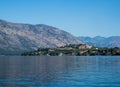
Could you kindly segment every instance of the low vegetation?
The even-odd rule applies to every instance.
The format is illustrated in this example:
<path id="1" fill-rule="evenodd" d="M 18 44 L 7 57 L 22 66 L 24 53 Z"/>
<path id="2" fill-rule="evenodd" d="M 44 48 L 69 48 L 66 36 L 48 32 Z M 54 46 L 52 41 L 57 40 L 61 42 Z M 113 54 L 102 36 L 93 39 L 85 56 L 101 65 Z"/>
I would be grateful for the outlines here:
<path id="1" fill-rule="evenodd" d="M 94 47 L 83 44 L 78 44 L 80 45 L 69 45 L 61 47 L 55 48 L 40 48 L 35 51 L 22 53 L 22 56 L 98 56 L 96 55 L 109 56 L 120 55 L 120 48 L 117 47 L 113 48 L 108 48 Z"/>

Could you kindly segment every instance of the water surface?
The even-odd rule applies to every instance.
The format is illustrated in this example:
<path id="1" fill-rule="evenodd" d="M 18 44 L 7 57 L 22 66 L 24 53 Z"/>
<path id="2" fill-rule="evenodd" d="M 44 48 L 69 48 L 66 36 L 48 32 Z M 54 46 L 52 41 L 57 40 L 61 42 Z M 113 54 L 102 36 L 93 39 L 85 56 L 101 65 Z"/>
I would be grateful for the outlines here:
<path id="1" fill-rule="evenodd" d="M 120 57 L 101 57 L 76 57 L 16 57 L 7 57 L 1 56 L 0 59 L 0 87 L 120 87 Z"/>

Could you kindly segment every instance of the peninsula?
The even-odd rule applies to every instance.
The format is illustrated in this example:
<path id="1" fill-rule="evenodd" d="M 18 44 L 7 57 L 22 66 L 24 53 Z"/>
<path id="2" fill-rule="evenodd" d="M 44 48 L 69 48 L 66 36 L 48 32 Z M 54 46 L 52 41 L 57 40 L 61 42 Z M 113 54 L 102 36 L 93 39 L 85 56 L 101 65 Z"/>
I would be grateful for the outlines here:
<path id="1" fill-rule="evenodd" d="M 108 48 L 98 47 L 91 46 L 84 44 L 79 44 L 77 45 L 73 44 L 69 44 L 71 45 L 61 46 L 63 47 L 51 48 L 38 48 L 37 50 L 30 52 L 26 52 L 22 53 L 22 56 L 96 56 L 100 55 L 105 56 L 111 56 L 120 55 L 120 48 L 116 47 L 112 48 Z"/>

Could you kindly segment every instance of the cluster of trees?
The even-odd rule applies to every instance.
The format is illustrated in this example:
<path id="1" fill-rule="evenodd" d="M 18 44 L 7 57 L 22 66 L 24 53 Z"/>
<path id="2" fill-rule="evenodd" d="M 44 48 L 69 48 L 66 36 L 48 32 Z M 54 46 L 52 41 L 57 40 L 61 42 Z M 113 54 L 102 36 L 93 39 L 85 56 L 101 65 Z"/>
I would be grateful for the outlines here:
<path id="1" fill-rule="evenodd" d="M 24 56 L 38 56 L 36 55 L 41 56 L 93 56 L 100 55 L 109 56 L 120 55 L 120 48 L 117 47 L 113 48 L 105 48 L 95 47 L 87 48 L 87 46 L 85 45 L 80 44 L 78 45 L 68 45 L 63 47 L 55 48 L 39 48 L 38 50 L 31 52 L 26 52 L 21 54 Z"/>
<path id="2" fill-rule="evenodd" d="M 120 48 L 117 47 L 113 48 L 99 48 L 93 47 L 93 48 L 88 50 L 88 54 L 93 55 L 108 55 L 110 56 L 115 55 L 120 55 Z"/>

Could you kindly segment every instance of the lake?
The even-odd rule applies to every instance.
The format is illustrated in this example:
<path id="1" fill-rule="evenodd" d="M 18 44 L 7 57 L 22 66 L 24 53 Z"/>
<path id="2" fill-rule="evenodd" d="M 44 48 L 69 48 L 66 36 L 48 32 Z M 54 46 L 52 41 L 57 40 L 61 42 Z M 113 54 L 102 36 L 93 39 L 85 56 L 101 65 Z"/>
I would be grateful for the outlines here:
<path id="1" fill-rule="evenodd" d="M 113 56 L 114 57 L 106 56 L 97 56 L 91 57 L 93 56 L 87 57 L 89 56 L 83 57 L 85 56 L 77 57 L 28 57 L 10 56 L 12 57 L 6 56 L 1 56 L 0 59 L 0 87 L 120 87 L 120 58 L 118 55 L 117 57 Z"/>

